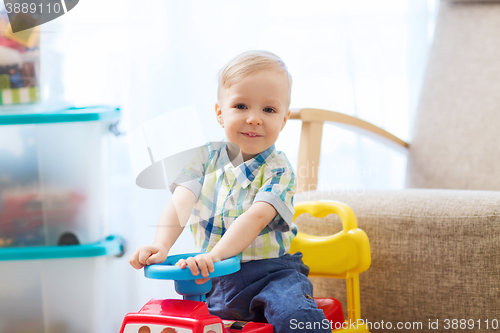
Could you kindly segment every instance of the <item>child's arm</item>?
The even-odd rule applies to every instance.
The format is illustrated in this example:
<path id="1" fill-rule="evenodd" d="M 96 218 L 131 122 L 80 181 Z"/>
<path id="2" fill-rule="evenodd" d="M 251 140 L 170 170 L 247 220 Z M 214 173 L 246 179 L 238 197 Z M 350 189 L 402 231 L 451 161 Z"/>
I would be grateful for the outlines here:
<path id="1" fill-rule="evenodd" d="M 218 261 L 237 255 L 249 246 L 257 237 L 260 233 L 273 219 L 277 213 L 276 209 L 270 204 L 266 202 L 256 202 L 244 213 L 241 215 L 233 222 L 224 235 L 211 251 L 212 257 Z"/>
<path id="2" fill-rule="evenodd" d="M 172 199 L 162 213 L 159 220 L 154 240 L 152 244 L 139 247 L 130 257 L 129 262 L 134 268 L 139 269 L 147 265 L 163 262 L 167 257 L 169 251 L 183 230 L 190 216 L 193 207 L 196 201 L 196 197 L 192 191 L 180 185 L 175 188 Z"/>
<path id="3" fill-rule="evenodd" d="M 193 275 L 197 275 L 201 272 L 202 277 L 207 277 L 209 273 L 214 271 L 213 267 L 213 263 L 236 255 L 240 253 L 250 245 L 257 237 L 264 228 L 274 218 L 277 213 L 276 209 L 270 204 L 266 202 L 256 202 L 244 213 L 237 218 L 231 225 L 220 240 L 210 252 L 206 254 L 198 255 L 193 258 L 191 257 L 185 260 L 180 260 L 179 264 L 181 268 L 189 267 Z M 198 279 L 196 283 L 204 283 L 209 279 Z"/>

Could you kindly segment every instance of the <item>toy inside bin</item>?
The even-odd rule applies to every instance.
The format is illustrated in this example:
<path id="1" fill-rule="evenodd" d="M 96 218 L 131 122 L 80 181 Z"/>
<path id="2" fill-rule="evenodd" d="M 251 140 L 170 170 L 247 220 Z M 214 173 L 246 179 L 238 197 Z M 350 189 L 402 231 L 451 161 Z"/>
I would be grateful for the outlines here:
<path id="1" fill-rule="evenodd" d="M 12 31 L 8 16 L 5 8 L 3 2 L 0 2 L 0 105 L 10 105 L 32 103 L 39 100 L 39 79 L 40 57 L 39 49 L 40 41 L 38 27 L 14 33 Z M 20 13 L 20 15 L 30 15 L 24 14 Z"/>
<path id="2" fill-rule="evenodd" d="M 107 139 L 110 134 L 110 126 L 115 124 L 120 113 L 119 109 L 111 107 L 94 107 L 90 108 L 70 108 L 54 112 L 32 113 L 0 113 L 0 248 L 5 247 L 46 246 L 93 243 L 103 239 L 108 233 L 104 207 L 106 198 L 106 175 Z"/>

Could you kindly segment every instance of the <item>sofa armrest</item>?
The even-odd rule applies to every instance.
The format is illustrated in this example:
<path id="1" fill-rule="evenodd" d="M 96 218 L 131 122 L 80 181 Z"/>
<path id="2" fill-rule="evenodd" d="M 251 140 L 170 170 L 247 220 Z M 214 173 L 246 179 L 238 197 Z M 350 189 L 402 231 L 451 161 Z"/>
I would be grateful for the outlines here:
<path id="1" fill-rule="evenodd" d="M 361 316 L 372 322 L 390 321 L 394 326 L 398 322 L 421 322 L 425 331 L 430 323 L 439 320 L 439 331 L 445 331 L 445 319 L 499 320 L 500 299 L 500 192 L 491 191 L 443 190 L 426 190 L 409 189 L 392 191 L 366 191 L 362 194 L 331 194 L 318 191 L 297 194 L 294 202 L 313 200 L 336 200 L 348 204 L 357 216 L 359 228 L 365 231 L 370 241 L 372 263 L 368 271 L 360 275 L 361 301 Z M 301 216 L 295 220 L 301 232 L 323 235 L 336 233 L 342 228 L 339 220 L 332 216 L 321 219 Z M 336 297 L 343 303 L 345 286 L 341 280 L 312 278 L 316 297 Z"/>

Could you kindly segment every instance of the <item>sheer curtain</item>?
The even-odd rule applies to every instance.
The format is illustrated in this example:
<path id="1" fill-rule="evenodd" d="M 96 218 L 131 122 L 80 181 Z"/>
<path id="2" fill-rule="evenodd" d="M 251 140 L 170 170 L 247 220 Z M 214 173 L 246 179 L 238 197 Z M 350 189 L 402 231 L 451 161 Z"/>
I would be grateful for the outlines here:
<path id="1" fill-rule="evenodd" d="M 124 236 L 128 242 L 128 251 L 125 257 L 114 261 L 110 298 L 126 293 L 129 297 L 109 311 L 107 325 L 115 330 L 126 311 L 134 311 L 151 298 L 176 297 L 171 282 L 147 280 L 127 264 L 128 257 L 137 246 L 151 242 L 159 215 L 171 197 L 167 190 L 147 190 L 136 187 L 128 156 L 127 133 L 154 117 L 187 105 L 196 105 L 206 140 L 220 140 L 224 134 L 215 121 L 216 73 L 227 60 L 241 52 L 252 49 L 265 49 L 276 53 L 286 62 L 293 77 L 292 107 L 314 107 L 342 112 L 362 118 L 390 131 L 405 140 L 409 139 L 413 111 L 416 106 L 428 48 L 432 42 L 433 26 L 438 0 L 322 1 L 259 0 L 255 1 L 206 0 L 194 1 L 154 0 L 139 2 L 112 0 L 87 0 L 80 2 L 76 8 L 61 18 L 42 26 L 42 74 L 45 88 L 43 92 L 45 100 L 79 105 L 112 104 L 120 106 L 123 112 L 121 123 L 122 136 L 113 138 L 110 160 L 109 184 L 110 192 L 108 208 L 110 231 Z M 395 189 L 403 187 L 406 158 L 404 154 L 384 147 L 377 142 L 337 126 L 325 124 L 319 185 L 322 190 L 360 192 L 370 188 Z M 296 165 L 300 126 L 299 122 L 289 121 L 276 145 Z M 193 251 L 193 243 L 186 229 L 171 252 Z"/>

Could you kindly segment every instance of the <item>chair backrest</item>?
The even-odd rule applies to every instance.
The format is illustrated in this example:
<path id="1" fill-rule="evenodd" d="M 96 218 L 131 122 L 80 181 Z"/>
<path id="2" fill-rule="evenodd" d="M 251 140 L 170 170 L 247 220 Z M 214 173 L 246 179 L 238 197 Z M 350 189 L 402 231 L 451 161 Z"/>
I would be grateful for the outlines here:
<path id="1" fill-rule="evenodd" d="M 304 213 L 308 213 L 315 217 L 322 218 L 330 214 L 337 214 L 342 222 L 343 230 L 336 234 L 328 236 L 317 236 L 309 235 L 299 232 L 291 243 L 290 253 L 303 252 L 303 262 L 310 268 L 310 276 L 329 277 L 346 279 L 347 295 L 347 307 L 348 319 L 354 322 L 361 318 L 360 309 L 359 278 L 359 274 L 367 270 L 371 263 L 371 257 L 369 241 L 365 232 L 357 227 L 356 216 L 350 207 L 342 203 L 334 201 L 312 201 L 310 202 L 302 202 L 295 205 L 295 212 L 294 219 Z"/>
<path id="2" fill-rule="evenodd" d="M 296 173 L 298 186 L 297 187 L 297 193 L 308 191 L 313 191 L 317 189 L 322 141 L 323 126 L 325 122 L 337 123 L 350 128 L 356 131 L 370 136 L 400 149 L 406 150 L 409 147 L 407 143 L 387 131 L 361 119 L 345 114 L 328 110 L 309 108 L 303 108 L 299 109 L 292 109 L 291 119 L 301 120 L 302 124 L 300 139 L 298 162 Z"/>
<path id="3" fill-rule="evenodd" d="M 500 190 L 500 91 L 500 1 L 441 1 L 436 26 L 433 44 L 431 48 L 410 144 L 406 188 L 436 188 L 455 189 Z"/>

